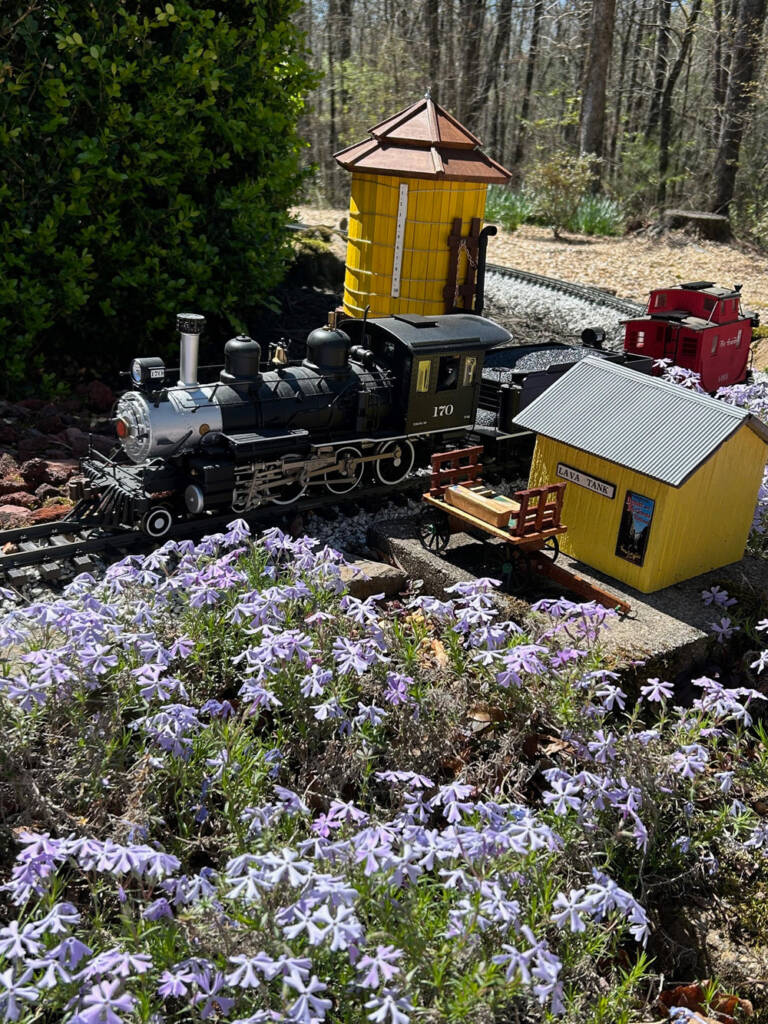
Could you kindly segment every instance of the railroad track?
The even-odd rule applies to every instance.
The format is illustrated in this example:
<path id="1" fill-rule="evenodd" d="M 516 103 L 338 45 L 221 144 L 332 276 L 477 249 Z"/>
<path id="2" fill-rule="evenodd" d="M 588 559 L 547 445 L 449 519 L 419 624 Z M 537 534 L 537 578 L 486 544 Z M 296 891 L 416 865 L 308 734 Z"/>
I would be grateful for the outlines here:
<path id="1" fill-rule="evenodd" d="M 106 528 L 94 524 L 65 519 L 49 523 L 21 527 L 0 532 L 0 579 L 18 587 L 33 581 L 52 582 L 95 567 L 91 556 L 105 554 L 115 558 L 121 557 L 133 550 L 147 551 L 159 543 L 137 530 Z M 176 523 L 163 540 L 193 538 L 220 531 L 236 518 L 243 518 L 251 525 L 270 526 L 308 511 L 327 510 L 332 514 L 335 509 L 352 505 L 381 507 L 382 499 L 401 501 L 421 495 L 425 485 L 421 477 L 415 477 L 399 485 L 371 487 L 345 495 L 334 495 L 331 500 L 326 494 L 302 498 L 289 506 L 266 505 L 244 514 L 232 512 Z"/>
<path id="2" fill-rule="evenodd" d="M 627 317 L 634 316 L 646 309 L 644 305 L 633 301 L 619 298 L 615 294 L 596 287 L 576 284 L 513 268 L 488 263 L 485 270 L 500 276 L 538 286 L 554 292 L 567 295 L 597 305 L 612 309 Z"/>

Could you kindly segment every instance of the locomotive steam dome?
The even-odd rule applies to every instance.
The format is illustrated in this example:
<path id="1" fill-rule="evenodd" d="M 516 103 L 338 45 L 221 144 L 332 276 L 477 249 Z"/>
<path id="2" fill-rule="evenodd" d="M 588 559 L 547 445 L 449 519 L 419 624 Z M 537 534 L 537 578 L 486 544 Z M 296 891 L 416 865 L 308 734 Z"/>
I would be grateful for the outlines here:
<path id="1" fill-rule="evenodd" d="M 224 349 L 225 367 L 220 373 L 220 379 L 223 383 L 250 382 L 258 381 L 260 374 L 261 350 L 260 345 L 248 336 L 240 335 L 227 341 Z"/>
<path id="2" fill-rule="evenodd" d="M 345 332 L 334 326 L 329 325 L 314 330 L 309 334 L 306 342 L 307 354 L 303 365 L 323 373 L 337 373 L 344 370 L 348 366 L 351 343 L 351 339 Z"/>

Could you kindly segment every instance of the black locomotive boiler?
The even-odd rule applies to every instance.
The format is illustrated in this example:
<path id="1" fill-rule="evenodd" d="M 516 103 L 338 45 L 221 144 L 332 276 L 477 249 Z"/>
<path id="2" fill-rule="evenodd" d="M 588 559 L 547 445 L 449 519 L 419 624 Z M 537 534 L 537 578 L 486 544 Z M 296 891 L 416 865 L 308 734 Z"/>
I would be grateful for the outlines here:
<path id="1" fill-rule="evenodd" d="M 395 486 L 412 471 L 419 447 L 429 449 L 446 437 L 466 434 L 475 422 L 485 351 L 511 339 L 506 329 L 478 315 L 456 314 L 433 317 L 401 315 L 363 321 L 330 322 L 309 335 L 303 360 L 291 360 L 280 346 L 265 369 L 260 344 L 246 336 L 227 341 L 219 380 L 201 384 L 198 379 L 198 346 L 205 319 L 195 314 L 179 314 L 176 324 L 181 335 L 178 383 L 157 357 L 135 359 L 131 366 L 132 388 L 119 399 L 114 416 L 120 451 L 113 459 L 93 454 L 83 460 L 84 488 L 72 518 L 141 529 L 156 539 L 165 535 L 177 519 L 202 516 L 210 511 L 244 513 L 265 504 L 290 505 L 312 488 L 343 496 L 361 484 L 367 468 L 378 485 Z"/>

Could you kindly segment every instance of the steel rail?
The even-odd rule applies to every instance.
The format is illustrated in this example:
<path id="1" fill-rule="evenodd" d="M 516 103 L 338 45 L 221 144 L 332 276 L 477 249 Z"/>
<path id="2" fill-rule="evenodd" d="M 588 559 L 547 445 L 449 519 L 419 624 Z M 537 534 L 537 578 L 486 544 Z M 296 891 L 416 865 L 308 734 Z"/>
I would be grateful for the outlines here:
<path id="1" fill-rule="evenodd" d="M 611 293 L 597 287 L 582 285 L 512 268 L 488 263 L 486 267 L 486 272 L 534 285 L 597 305 L 613 309 L 628 317 L 632 317 L 645 310 L 645 306 L 632 300 L 622 299 Z"/>

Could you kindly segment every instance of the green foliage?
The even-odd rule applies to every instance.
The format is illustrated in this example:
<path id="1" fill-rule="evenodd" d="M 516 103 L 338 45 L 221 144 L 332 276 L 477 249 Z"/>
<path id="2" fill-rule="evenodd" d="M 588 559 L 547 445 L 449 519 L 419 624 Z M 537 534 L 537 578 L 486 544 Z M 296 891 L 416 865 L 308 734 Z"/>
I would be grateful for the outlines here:
<path id="1" fill-rule="evenodd" d="M 538 161 L 529 174 L 535 183 L 535 203 L 537 215 L 552 228 L 556 238 L 560 238 L 560 232 L 567 229 L 574 219 L 580 204 L 592 181 L 595 158 L 591 156 L 577 156 L 564 152 L 559 152 L 545 160 Z"/>
<path id="2" fill-rule="evenodd" d="M 286 210 L 303 176 L 295 122 L 314 79 L 301 52 L 301 37 L 289 20 L 298 0 L 233 0 L 219 10 L 187 0 L 162 5 L 64 1 L 56 5 L 5 4 L 0 19 L 0 356 L 7 386 L 16 384 L 57 351 L 99 359 L 129 356 L 138 341 L 161 350 L 175 312 L 187 306 L 213 317 L 220 330 L 243 327 L 245 314 L 266 299 L 284 272 Z"/>
<path id="3" fill-rule="evenodd" d="M 491 222 L 498 222 L 505 230 L 514 231 L 523 223 L 530 222 L 535 213 L 535 200 L 532 194 L 525 189 L 515 190 L 502 186 L 491 186 L 488 190 L 485 219 Z"/>
<path id="4" fill-rule="evenodd" d="M 582 199 L 572 220 L 568 225 L 569 230 L 577 233 L 589 235 L 614 236 L 622 235 L 624 227 L 624 214 L 620 203 L 606 196 L 585 195 Z"/>

